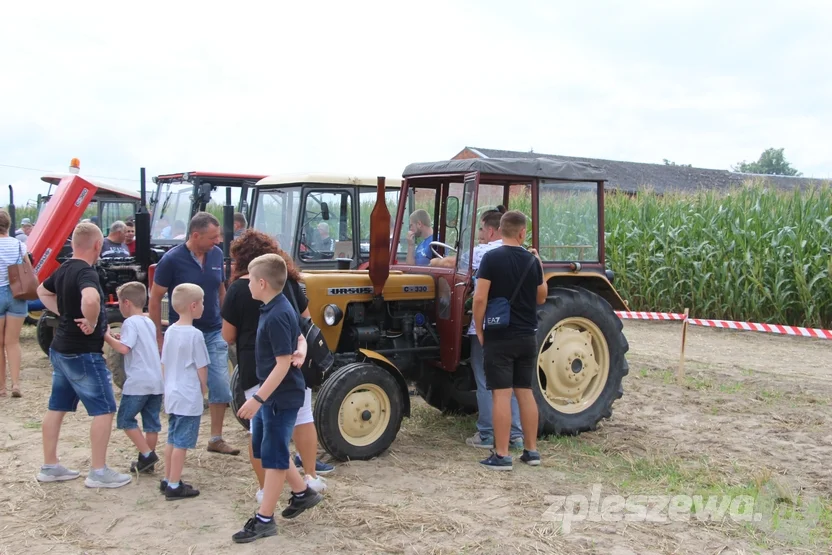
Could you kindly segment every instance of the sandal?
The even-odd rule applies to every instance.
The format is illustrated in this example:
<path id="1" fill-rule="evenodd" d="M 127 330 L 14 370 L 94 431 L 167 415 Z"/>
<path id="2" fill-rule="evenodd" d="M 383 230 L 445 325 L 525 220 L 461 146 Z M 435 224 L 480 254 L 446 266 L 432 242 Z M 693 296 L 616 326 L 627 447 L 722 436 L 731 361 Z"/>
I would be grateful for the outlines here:
<path id="1" fill-rule="evenodd" d="M 20 391 L 19 386 L 13 386 L 12 388 L 12 392 L 11 396 L 14 398 L 21 398 L 22 396 L 21 392 Z"/>

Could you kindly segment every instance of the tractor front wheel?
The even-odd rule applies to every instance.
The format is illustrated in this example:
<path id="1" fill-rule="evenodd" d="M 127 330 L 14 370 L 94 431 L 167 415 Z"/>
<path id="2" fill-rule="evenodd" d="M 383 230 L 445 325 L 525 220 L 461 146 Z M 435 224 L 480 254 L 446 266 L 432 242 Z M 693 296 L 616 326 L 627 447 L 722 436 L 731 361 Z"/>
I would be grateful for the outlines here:
<path id="1" fill-rule="evenodd" d="M 326 451 L 338 460 L 368 460 L 381 454 L 392 444 L 401 426 L 404 402 L 401 390 L 396 380 L 388 371 L 373 363 L 360 362 L 346 365 L 330 375 L 319 391 L 314 410 L 314 417 L 319 439 Z"/>
<path id="2" fill-rule="evenodd" d="M 538 312 L 538 371 L 532 385 L 539 412 L 539 432 L 543 434 L 572 435 L 595 429 L 602 418 L 611 418 L 613 402 L 623 395 L 622 380 L 630 371 L 625 355 L 630 347 L 622 331 L 623 325 L 610 305 L 598 295 L 581 288 L 570 289 L 556 288 L 551 291 L 549 298 Z"/>

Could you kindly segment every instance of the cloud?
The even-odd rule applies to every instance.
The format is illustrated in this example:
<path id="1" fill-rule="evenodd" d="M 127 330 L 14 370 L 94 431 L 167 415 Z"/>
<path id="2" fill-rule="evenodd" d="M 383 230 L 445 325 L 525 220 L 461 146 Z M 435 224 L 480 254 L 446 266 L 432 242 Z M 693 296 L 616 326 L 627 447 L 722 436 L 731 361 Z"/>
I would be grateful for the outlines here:
<path id="1" fill-rule="evenodd" d="M 832 116 L 827 100 L 832 92 L 832 50 L 824 47 L 832 9 L 820 1 L 765 5 L 748 1 L 728 3 L 606 2 L 585 5 L 531 1 L 510 3 L 492 2 L 332 2 L 286 3 L 149 2 L 127 5 L 100 2 L 11 4 L 0 23 L 0 47 L 4 53 L 4 86 L 0 91 L 0 164 L 63 170 L 74 155 L 88 174 L 137 179 L 139 166 L 147 166 L 149 175 L 195 169 L 253 173 L 336 171 L 399 175 L 409 162 L 448 158 L 467 145 L 649 162 L 666 158 L 703 167 L 727 168 L 743 159 L 755 159 L 768 147 L 784 147 L 787 158 L 806 175 L 832 176 L 826 139 Z M 21 198 L 38 193 L 39 173 L 0 167 L 0 180 L 20 184 Z"/>

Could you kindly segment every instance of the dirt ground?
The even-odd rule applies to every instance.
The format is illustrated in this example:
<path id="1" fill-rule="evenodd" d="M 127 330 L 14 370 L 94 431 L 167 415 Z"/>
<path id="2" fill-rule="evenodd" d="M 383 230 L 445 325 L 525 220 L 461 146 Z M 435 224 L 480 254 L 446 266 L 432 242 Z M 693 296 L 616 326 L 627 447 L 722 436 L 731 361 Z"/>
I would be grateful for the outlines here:
<path id="1" fill-rule="evenodd" d="M 141 476 L 123 489 L 89 490 L 82 483 L 89 464 L 88 436 L 90 419 L 83 410 L 66 418 L 59 450 L 63 464 L 82 472 L 81 480 L 41 485 L 34 478 L 42 458 L 40 428 L 49 391 L 50 367 L 27 327 L 24 342 L 23 399 L 0 398 L 0 554 L 53 554 L 366 553 L 442 554 L 447 553 L 640 553 L 830 553 L 832 530 L 832 466 L 828 463 L 832 454 L 832 341 L 700 328 L 689 328 L 684 383 L 676 384 L 681 323 L 625 322 L 631 372 L 624 382 L 625 396 L 615 403 L 613 418 L 579 438 L 551 438 L 540 441 L 543 465 L 532 469 L 517 461 L 511 474 L 482 470 L 476 462 L 488 452 L 465 446 L 464 439 L 475 431 L 472 417 L 445 417 L 416 398 L 414 416 L 406 421 L 393 447 L 377 460 L 336 465 L 324 503 L 293 521 L 278 521 L 279 536 L 247 545 L 234 545 L 229 538 L 255 510 L 255 482 L 247 459 L 206 453 L 208 417 L 204 417 L 198 449 L 188 454 L 184 475 L 203 492 L 197 499 L 168 503 L 158 494 L 158 476 Z M 559 496 L 590 495 L 593 484 L 600 484 L 602 495 L 724 494 L 753 496 L 760 519 L 750 523 L 725 517 L 712 520 L 588 519 L 565 525 L 557 510 Z M 114 430 L 107 463 L 124 471 L 135 452 L 123 433 Z M 245 448 L 247 433 L 227 414 L 225 437 L 232 445 Z"/>

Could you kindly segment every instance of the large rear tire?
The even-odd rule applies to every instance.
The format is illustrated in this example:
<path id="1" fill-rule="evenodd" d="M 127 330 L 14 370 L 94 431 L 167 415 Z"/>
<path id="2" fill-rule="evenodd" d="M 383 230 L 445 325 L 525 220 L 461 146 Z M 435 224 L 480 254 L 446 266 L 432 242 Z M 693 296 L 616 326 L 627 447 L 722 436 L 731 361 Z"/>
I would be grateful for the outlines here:
<path id="1" fill-rule="evenodd" d="M 36 332 L 37 342 L 44 353 L 49 356 L 50 347 L 54 337 L 54 327 L 49 326 L 46 320 L 52 318 L 56 318 L 55 315 L 44 310 L 38 320 Z"/>
<path id="2" fill-rule="evenodd" d="M 105 343 L 104 350 L 105 364 L 112 374 L 113 384 L 121 390 L 123 390 L 123 386 L 126 379 L 126 375 L 124 367 L 124 356 Z M 109 327 L 113 333 L 120 333 L 122 324 L 124 319 L 120 313 L 116 314 L 112 311 L 108 311 L 107 315 Z"/>
<path id="3" fill-rule="evenodd" d="M 326 380 L 318 393 L 314 410 L 314 417 L 319 439 L 325 450 L 338 461 L 371 459 L 381 454 L 392 444 L 401 426 L 404 402 L 401 390 L 396 380 L 388 371 L 373 363 L 361 362 L 346 365 L 336 371 Z"/>
<path id="4" fill-rule="evenodd" d="M 247 419 L 240 418 L 237 413 L 246 400 L 244 391 L 240 382 L 239 371 L 239 367 L 235 364 L 230 380 L 230 386 L 232 394 L 232 400 L 230 406 L 233 412 L 235 418 L 246 430 L 250 430 L 250 421 Z M 229 360 L 229 364 L 231 364 L 231 360 Z"/>
<path id="5" fill-rule="evenodd" d="M 452 374 L 431 368 L 427 368 L 416 384 L 419 395 L 431 406 L 448 415 L 465 415 L 477 413 L 478 409 L 476 394 L 476 390 L 462 390 L 457 387 Z"/>
<path id="6" fill-rule="evenodd" d="M 625 355 L 630 348 L 622 331 L 623 325 L 608 302 L 596 294 L 581 288 L 556 288 L 550 291 L 548 300 L 538 311 L 538 371 L 532 385 L 539 412 L 539 434 L 573 435 L 596 429 L 600 420 L 612 417 L 612 403 L 623 395 L 622 379 L 630 372 Z"/>

